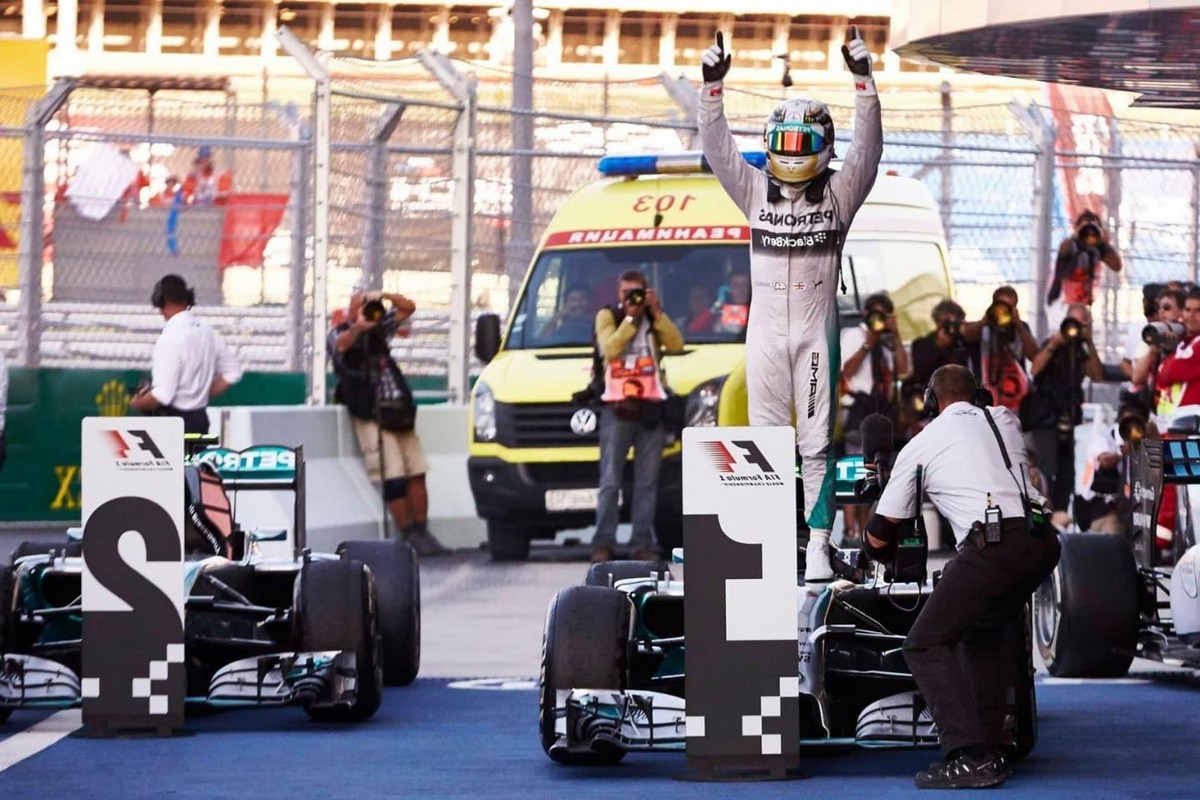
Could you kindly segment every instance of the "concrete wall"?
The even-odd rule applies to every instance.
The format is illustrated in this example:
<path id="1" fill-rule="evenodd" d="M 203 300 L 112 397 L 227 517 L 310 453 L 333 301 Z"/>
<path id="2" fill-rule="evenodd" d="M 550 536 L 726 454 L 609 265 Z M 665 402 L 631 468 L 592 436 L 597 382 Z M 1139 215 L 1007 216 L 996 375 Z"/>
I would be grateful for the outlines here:
<path id="1" fill-rule="evenodd" d="M 383 535 L 383 507 L 378 488 L 369 482 L 348 415 L 343 407 L 263 406 L 210 410 L 214 430 L 221 430 L 223 446 L 236 450 L 258 444 L 304 445 L 307 474 L 307 526 L 309 546 L 316 550 L 333 550 L 340 541 L 351 539 L 380 539 Z M 448 546 L 457 548 L 478 547 L 486 538 L 483 522 L 476 517 L 467 477 L 467 409 L 462 405 L 421 406 L 417 416 L 417 428 L 429 466 L 427 481 L 430 499 L 430 529 Z M 283 492 L 246 492 L 236 496 L 235 516 L 244 527 L 278 528 L 287 525 L 292 515 L 290 494 Z"/>

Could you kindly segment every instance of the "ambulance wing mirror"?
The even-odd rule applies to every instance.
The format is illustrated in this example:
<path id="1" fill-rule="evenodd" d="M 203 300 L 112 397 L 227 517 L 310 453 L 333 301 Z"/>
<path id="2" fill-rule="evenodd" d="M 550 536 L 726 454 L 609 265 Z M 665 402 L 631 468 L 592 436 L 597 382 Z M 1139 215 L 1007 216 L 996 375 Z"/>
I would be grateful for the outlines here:
<path id="1" fill-rule="evenodd" d="M 475 340 L 474 351 L 477 358 L 484 363 L 489 363 L 499 351 L 501 334 L 499 316 L 493 313 L 484 313 L 477 318 L 475 328 Z"/>

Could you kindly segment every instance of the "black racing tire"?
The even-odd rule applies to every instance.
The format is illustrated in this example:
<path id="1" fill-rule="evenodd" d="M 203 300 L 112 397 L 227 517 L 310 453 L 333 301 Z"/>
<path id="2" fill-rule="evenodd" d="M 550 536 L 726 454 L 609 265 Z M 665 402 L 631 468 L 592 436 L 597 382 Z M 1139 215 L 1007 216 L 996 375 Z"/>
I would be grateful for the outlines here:
<path id="1" fill-rule="evenodd" d="M 293 605 L 296 623 L 295 639 L 298 652 L 337 650 L 355 651 L 358 674 L 357 698 L 352 705 L 305 709 L 311 719 L 318 722 L 362 722 L 372 717 L 382 703 L 383 675 L 380 642 L 377 626 L 375 584 L 369 568 L 357 561 L 339 560 L 335 561 L 309 561 L 302 568 L 295 582 Z"/>
<path id="2" fill-rule="evenodd" d="M 669 556 L 674 548 L 683 548 L 683 525 L 681 521 L 678 523 L 655 523 L 655 533 L 659 549 Z"/>
<path id="3" fill-rule="evenodd" d="M 500 520 L 488 519 L 486 523 L 488 548 L 491 559 L 496 562 L 514 562 L 527 560 L 529 556 L 531 540 L 530 535 L 518 525 Z"/>
<path id="4" fill-rule="evenodd" d="M 378 627 L 382 640 L 382 654 L 385 686 L 404 686 L 413 683 L 419 671 L 421 650 L 421 620 L 419 564 L 417 555 L 408 543 L 397 540 L 385 541 L 351 541 L 341 543 L 336 550 L 342 559 L 355 560 L 365 564 L 370 568 L 376 586 Z"/>
<path id="5" fill-rule="evenodd" d="M 1005 653 L 1008 658 L 1007 702 L 1008 708 L 1006 723 L 1011 737 L 1012 755 L 1016 760 L 1025 759 L 1036 745 L 1038 734 L 1038 720 L 1036 690 L 1034 675 L 1031 608 L 1028 603 L 1019 616 L 1005 628 Z"/>
<path id="6" fill-rule="evenodd" d="M 12 568 L 7 565 L 0 565 L 0 655 L 6 651 L 6 641 L 8 633 L 9 620 L 13 604 L 12 579 Z M 0 723 L 5 722 L 12 713 L 12 708 L 0 708 Z"/>
<path id="7" fill-rule="evenodd" d="M 632 608 L 627 595 L 611 588 L 591 586 L 572 586 L 558 592 L 549 605 L 544 632 L 539 685 L 539 731 L 542 748 L 557 763 L 572 766 L 615 765 L 624 757 L 626 751 L 616 748 L 577 753 L 551 751 L 556 739 L 557 691 L 575 688 L 609 688 L 617 690 L 627 688 Z"/>
<path id="8" fill-rule="evenodd" d="M 82 555 L 82 542 L 63 539 L 54 541 L 46 540 L 26 540 L 19 543 L 12 551 L 10 555 L 10 564 L 14 564 L 20 558 L 33 555 L 42 555 L 49 554 L 52 550 L 57 551 L 61 554 L 70 557 L 78 557 Z"/>
<path id="9" fill-rule="evenodd" d="M 1120 677 L 1128 672 L 1136 647 L 1139 630 L 1138 596 L 1139 573 L 1131 548 L 1122 537 L 1089 533 L 1060 533 L 1061 554 L 1058 567 L 1035 592 L 1033 622 L 1038 648 L 1050 674 L 1057 677 Z"/>
<path id="10" fill-rule="evenodd" d="M 660 575 L 664 572 L 670 572 L 669 565 L 664 561 L 616 560 L 591 564 L 585 578 L 584 585 L 589 586 L 612 587 L 617 581 L 633 578 L 647 578 L 653 575 Z"/>

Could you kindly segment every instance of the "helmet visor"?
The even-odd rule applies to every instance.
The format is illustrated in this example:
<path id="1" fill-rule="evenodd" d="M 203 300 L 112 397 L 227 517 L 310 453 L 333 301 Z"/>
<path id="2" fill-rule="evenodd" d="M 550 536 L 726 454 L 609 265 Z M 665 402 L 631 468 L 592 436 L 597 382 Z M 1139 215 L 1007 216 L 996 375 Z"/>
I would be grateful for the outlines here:
<path id="1" fill-rule="evenodd" d="M 827 144 L 823 126 L 797 122 L 786 122 L 774 125 L 766 134 L 766 144 L 768 151 L 776 155 L 787 156 L 809 156 L 821 152 Z"/>

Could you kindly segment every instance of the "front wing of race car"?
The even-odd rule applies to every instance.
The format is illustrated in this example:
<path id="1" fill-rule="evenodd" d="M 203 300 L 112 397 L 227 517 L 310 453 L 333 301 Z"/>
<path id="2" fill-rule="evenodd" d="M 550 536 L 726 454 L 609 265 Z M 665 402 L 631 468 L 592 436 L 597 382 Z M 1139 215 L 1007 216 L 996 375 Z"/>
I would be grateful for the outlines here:
<path id="1" fill-rule="evenodd" d="M 320 651 L 263 655 L 234 661 L 217 671 L 211 680 L 207 695 L 187 697 L 187 703 L 227 707 L 232 706 L 281 705 L 297 703 L 316 708 L 350 705 L 357 699 L 358 675 L 355 652 L 351 651 Z M 61 708 L 79 705 L 82 699 L 81 681 L 74 671 L 52 660 L 24 654 L 0 654 L 0 708 Z"/>
<path id="2" fill-rule="evenodd" d="M 799 586 L 798 654 L 801 699 L 810 706 L 812 722 L 797 734 L 802 745 L 856 745 L 866 747 L 937 747 L 938 734 L 929 711 L 920 698 L 899 652 L 905 636 L 892 631 L 857 606 L 856 597 L 865 593 L 879 596 L 879 587 L 867 589 L 840 580 L 811 595 Z M 626 751 L 676 751 L 686 749 L 685 698 L 645 689 L 575 688 L 555 692 L 555 743 L 549 748 L 552 758 L 556 752 L 581 754 L 614 749 Z M 862 686 L 866 698 L 851 729 L 832 724 L 826 681 L 832 678 Z M 921 586 L 911 584 L 889 585 L 884 590 L 890 601 L 909 603 L 908 611 L 915 611 L 921 598 L 933 590 L 928 582 Z M 914 687 L 882 696 L 871 686 Z M 647 580 L 617 582 L 617 587 L 628 590 L 648 584 Z M 653 649 L 659 642 L 638 643 Z M 677 581 L 671 591 L 681 592 Z"/>

